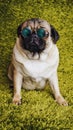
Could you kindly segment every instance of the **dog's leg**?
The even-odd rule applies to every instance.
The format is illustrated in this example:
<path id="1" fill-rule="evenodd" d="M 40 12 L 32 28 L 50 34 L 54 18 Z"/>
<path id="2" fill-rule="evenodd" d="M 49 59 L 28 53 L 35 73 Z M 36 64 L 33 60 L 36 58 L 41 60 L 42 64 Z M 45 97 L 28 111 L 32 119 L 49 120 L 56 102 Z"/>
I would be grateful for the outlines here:
<path id="1" fill-rule="evenodd" d="M 52 88 L 57 104 L 58 103 L 61 105 L 68 106 L 68 104 L 62 96 L 59 89 L 58 82 L 57 72 L 55 72 L 49 79 L 51 88 Z"/>
<path id="2" fill-rule="evenodd" d="M 23 77 L 22 76 L 18 71 L 14 70 L 14 76 L 13 80 L 14 86 L 14 92 L 13 103 L 17 105 L 21 104 L 21 91 L 22 81 Z"/>
<path id="3" fill-rule="evenodd" d="M 9 66 L 8 71 L 8 76 L 10 80 L 13 80 L 13 72 L 14 68 L 12 64 L 12 62 Z"/>

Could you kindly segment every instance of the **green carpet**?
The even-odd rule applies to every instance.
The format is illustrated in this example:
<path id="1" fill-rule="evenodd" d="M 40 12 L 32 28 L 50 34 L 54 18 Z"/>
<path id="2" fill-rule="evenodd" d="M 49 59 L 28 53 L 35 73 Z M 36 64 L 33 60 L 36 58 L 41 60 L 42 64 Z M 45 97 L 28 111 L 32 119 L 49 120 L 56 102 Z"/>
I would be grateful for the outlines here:
<path id="1" fill-rule="evenodd" d="M 0 0 L 0 23 L 1 21 L 0 30 L 0 130 L 73 130 L 73 79 L 72 81 L 73 75 L 73 47 L 72 49 L 73 43 L 73 1 L 71 0 L 60 0 Z M 61 92 L 62 94 L 69 103 L 68 107 L 59 106 L 54 100 L 51 91 L 50 86 L 47 86 L 44 91 L 26 91 L 22 88 L 22 105 L 18 106 L 12 104 L 13 89 L 11 87 L 10 89 L 11 80 L 10 82 L 7 76 L 7 74 L 8 65 L 9 65 L 11 59 L 12 51 L 16 39 L 17 33 L 16 35 L 18 25 L 25 20 L 29 18 L 33 18 L 34 17 L 38 17 L 46 20 L 54 26 L 58 31 L 60 35 L 60 39 L 57 43 L 58 49 L 59 47 L 60 57 L 60 62 L 58 70 L 59 83 Z"/>

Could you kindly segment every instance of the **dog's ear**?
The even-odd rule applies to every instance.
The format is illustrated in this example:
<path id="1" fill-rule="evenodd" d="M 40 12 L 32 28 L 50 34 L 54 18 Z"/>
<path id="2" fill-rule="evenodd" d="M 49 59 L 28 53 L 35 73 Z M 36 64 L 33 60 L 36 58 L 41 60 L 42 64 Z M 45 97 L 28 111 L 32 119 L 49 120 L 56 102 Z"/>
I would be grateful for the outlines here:
<path id="1" fill-rule="evenodd" d="M 55 44 L 58 40 L 59 38 L 59 35 L 55 28 L 51 25 L 51 36 Z"/>
<path id="2" fill-rule="evenodd" d="M 21 35 L 21 30 L 22 24 L 20 24 L 17 29 L 17 35 L 19 38 L 20 33 Z"/>
<path id="3" fill-rule="evenodd" d="M 25 27 L 27 27 L 27 23 L 28 25 L 27 21 L 25 21 L 19 25 L 17 29 L 17 36 L 19 37 L 21 34 L 22 26 Z"/>

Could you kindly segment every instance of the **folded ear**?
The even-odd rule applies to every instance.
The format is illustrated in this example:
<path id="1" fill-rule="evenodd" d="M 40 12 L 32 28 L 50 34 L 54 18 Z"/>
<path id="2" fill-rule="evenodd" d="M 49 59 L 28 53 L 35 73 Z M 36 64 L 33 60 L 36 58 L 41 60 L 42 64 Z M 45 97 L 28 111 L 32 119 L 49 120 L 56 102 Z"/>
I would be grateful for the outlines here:
<path id="1" fill-rule="evenodd" d="M 17 29 L 17 35 L 19 38 L 20 33 L 21 35 L 21 30 L 22 24 L 20 24 Z"/>
<path id="2" fill-rule="evenodd" d="M 55 44 L 58 40 L 59 38 L 59 35 L 55 28 L 51 25 L 51 36 Z"/>

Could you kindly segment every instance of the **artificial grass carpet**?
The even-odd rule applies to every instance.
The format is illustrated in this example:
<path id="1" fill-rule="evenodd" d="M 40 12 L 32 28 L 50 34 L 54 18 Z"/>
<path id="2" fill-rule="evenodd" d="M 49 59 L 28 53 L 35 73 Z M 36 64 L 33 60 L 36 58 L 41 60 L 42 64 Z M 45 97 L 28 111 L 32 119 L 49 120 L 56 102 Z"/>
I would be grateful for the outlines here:
<path id="1" fill-rule="evenodd" d="M 20 0 L 4 0 L 6 1 L 1 0 L 0 3 L 0 23 L 1 21 L 0 30 L 0 60 L 0 130 L 73 130 L 73 79 L 72 81 L 73 73 L 73 47 L 72 49 L 73 43 L 73 2 L 70 0 L 69 2 L 65 0 L 56 0 L 56 3 L 54 0 L 48 1 L 50 0 L 33 0 L 35 1 L 29 0 L 24 0 L 26 1 Z M 33 18 L 34 17 L 38 17 L 46 20 L 55 27 L 58 31 L 60 35 L 60 38 L 57 44 L 60 54 L 60 62 L 58 70 L 59 83 L 61 92 L 62 94 L 69 103 L 69 106 L 67 107 L 60 106 L 55 102 L 49 85 L 47 86 L 46 87 L 44 91 L 26 91 L 22 88 L 22 105 L 18 106 L 12 104 L 13 90 L 14 89 L 10 88 L 11 80 L 10 82 L 7 76 L 7 74 L 8 65 L 9 65 L 11 59 L 12 51 L 16 39 L 17 33 L 16 35 L 17 31 L 16 30 L 19 24 L 29 18 Z"/>

